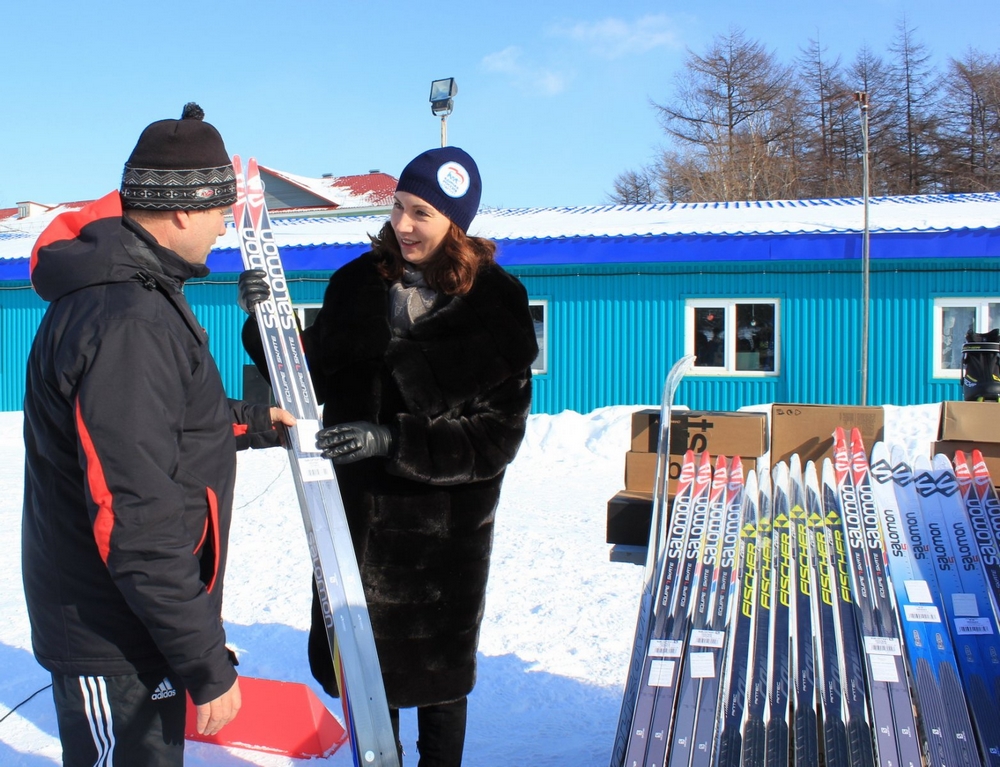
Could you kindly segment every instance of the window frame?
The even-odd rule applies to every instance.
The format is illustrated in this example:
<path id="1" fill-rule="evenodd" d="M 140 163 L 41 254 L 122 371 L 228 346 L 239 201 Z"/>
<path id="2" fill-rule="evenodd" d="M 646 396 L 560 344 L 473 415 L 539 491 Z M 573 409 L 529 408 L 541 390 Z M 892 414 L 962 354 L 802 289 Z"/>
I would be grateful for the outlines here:
<path id="1" fill-rule="evenodd" d="M 943 315 L 945 309 L 958 308 L 970 308 L 975 310 L 975 332 L 984 333 L 989 330 L 990 319 L 989 308 L 991 304 L 1000 306 L 1000 296 L 981 296 L 941 296 L 933 298 L 931 347 L 932 370 L 932 378 L 956 380 L 961 379 L 961 368 L 945 368 L 942 364 L 942 353 L 944 349 Z"/>
<path id="2" fill-rule="evenodd" d="M 310 310 L 315 310 L 317 311 L 322 308 L 322 303 L 318 302 L 305 302 L 293 304 L 293 307 L 299 326 L 303 330 L 310 326 L 306 324 L 306 312 Z"/>
<path id="3" fill-rule="evenodd" d="M 549 329 L 551 316 L 549 309 L 551 301 L 547 298 L 529 298 L 529 311 L 534 307 L 542 307 L 542 329 L 541 340 L 539 344 L 539 354 L 531 364 L 532 376 L 543 376 L 549 374 L 549 352 L 550 334 Z"/>
<path id="4" fill-rule="evenodd" d="M 684 309 L 684 347 L 686 355 L 694 355 L 695 337 L 696 309 L 722 307 L 725 312 L 724 339 L 724 354 L 725 364 L 721 366 L 698 366 L 697 362 L 688 375 L 736 378 L 758 378 L 767 379 L 781 377 L 781 299 L 772 296 L 754 297 L 741 296 L 729 298 L 716 297 L 700 298 L 686 298 Z M 774 371 L 736 370 L 737 359 L 736 330 L 737 306 L 752 304 L 771 304 L 774 309 Z"/>

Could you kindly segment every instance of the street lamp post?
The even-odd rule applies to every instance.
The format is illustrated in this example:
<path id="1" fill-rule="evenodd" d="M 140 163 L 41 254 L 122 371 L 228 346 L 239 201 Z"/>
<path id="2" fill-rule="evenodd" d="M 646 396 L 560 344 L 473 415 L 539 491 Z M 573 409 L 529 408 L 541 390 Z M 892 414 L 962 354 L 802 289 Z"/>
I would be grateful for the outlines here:
<path id="1" fill-rule="evenodd" d="M 454 78 L 447 78 L 432 81 L 429 100 L 431 104 L 432 115 L 441 116 L 441 147 L 447 146 L 447 117 L 452 113 L 454 105 L 453 99 L 457 92 L 457 85 Z"/>
<path id="2" fill-rule="evenodd" d="M 861 369 L 861 396 L 860 405 L 867 405 L 870 307 L 869 259 L 870 255 L 869 194 L 869 134 L 868 93 L 864 91 L 855 92 L 855 98 L 859 106 L 861 122 L 863 145 L 862 159 L 863 175 L 862 183 L 863 207 L 862 261 L 863 286 Z"/>

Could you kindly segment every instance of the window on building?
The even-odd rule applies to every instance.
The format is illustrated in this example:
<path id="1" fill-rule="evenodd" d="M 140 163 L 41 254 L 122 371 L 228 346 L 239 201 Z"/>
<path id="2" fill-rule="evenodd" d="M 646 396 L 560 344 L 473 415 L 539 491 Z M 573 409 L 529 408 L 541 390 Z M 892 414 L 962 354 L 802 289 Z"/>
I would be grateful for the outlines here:
<path id="1" fill-rule="evenodd" d="M 972 298 L 968 297 L 960 298 L 937 298 L 934 303 L 934 377 L 955 378 L 960 377 L 962 358 L 962 348 L 966 340 L 966 335 L 969 331 L 984 333 L 993 328 L 1000 328 L 1000 298 L 996 297 Z"/>
<path id="2" fill-rule="evenodd" d="M 529 310 L 532 317 L 538 348 L 538 354 L 532 365 L 532 373 L 536 375 L 546 374 L 548 370 L 547 358 L 548 318 L 548 300 L 532 299 L 529 302 Z"/>
<path id="3" fill-rule="evenodd" d="M 316 316 L 321 308 L 321 304 L 303 304 L 294 306 L 294 310 L 297 316 L 300 328 L 304 329 L 310 326 L 315 320 Z"/>
<path id="4" fill-rule="evenodd" d="M 685 352 L 696 356 L 694 372 L 707 372 L 737 375 L 776 375 L 778 355 L 778 304 L 776 300 L 756 299 L 752 302 L 733 299 L 692 299 L 687 301 L 685 321 Z"/>

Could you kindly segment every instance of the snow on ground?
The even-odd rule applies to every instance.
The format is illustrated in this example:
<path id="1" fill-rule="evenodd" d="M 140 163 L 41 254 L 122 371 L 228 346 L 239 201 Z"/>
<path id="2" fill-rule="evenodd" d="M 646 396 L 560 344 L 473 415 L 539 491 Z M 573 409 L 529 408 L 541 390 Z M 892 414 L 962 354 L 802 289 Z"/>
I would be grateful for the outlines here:
<path id="1" fill-rule="evenodd" d="M 524 445 L 508 472 L 498 512 L 491 577 L 480 645 L 479 681 L 471 697 L 465 764 L 471 767 L 605 766 L 610 752 L 634 629 L 643 568 L 610 561 L 605 537 L 606 501 L 623 487 L 624 456 L 629 447 L 632 406 L 617 406 L 585 414 L 532 415 Z M 241 453 L 224 615 L 230 644 L 239 652 L 241 674 L 310 684 L 340 719 L 339 702 L 325 697 L 311 679 L 305 655 L 310 599 L 310 569 L 299 510 L 284 450 Z M 60 764 L 60 748 L 47 674 L 33 659 L 21 585 L 19 549 L 23 467 L 20 412 L 0 414 L 0 584 L 0 764 L 10 767 L 47 767 Z M 886 409 L 886 441 L 903 445 L 911 456 L 926 452 L 937 431 L 939 405 Z M 290 766 L 303 763 L 286 757 L 188 742 L 186 763 L 189 767 Z M 416 717 L 407 710 L 401 719 L 406 765 L 416 764 Z M 347 767 L 351 760 L 346 746 L 319 764 Z"/>

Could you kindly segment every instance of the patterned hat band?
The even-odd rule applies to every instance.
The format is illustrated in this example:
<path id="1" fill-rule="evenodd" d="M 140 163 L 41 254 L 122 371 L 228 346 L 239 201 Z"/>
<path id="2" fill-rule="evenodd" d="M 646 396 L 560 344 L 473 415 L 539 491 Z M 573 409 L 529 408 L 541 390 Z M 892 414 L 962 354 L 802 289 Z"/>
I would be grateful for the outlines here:
<path id="1" fill-rule="evenodd" d="M 236 182 L 232 164 L 211 168 L 187 170 L 168 170 L 137 168 L 126 165 L 122 178 L 121 191 L 124 208 L 155 210 L 201 210 L 229 206 L 236 201 Z"/>

